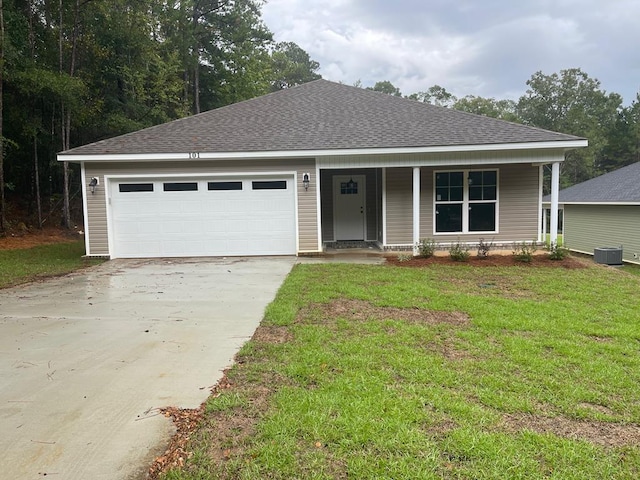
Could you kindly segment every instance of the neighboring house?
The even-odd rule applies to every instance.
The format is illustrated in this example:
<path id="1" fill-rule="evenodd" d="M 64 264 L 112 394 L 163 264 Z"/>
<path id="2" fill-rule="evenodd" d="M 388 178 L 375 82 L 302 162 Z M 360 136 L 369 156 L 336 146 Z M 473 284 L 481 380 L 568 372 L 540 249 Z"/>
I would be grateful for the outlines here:
<path id="1" fill-rule="evenodd" d="M 341 241 L 369 241 L 385 249 L 412 249 L 420 238 L 431 238 L 442 244 L 455 242 L 476 243 L 481 238 L 500 243 L 541 239 L 542 165 L 552 164 L 557 186 L 559 166 L 567 150 L 588 145 L 585 139 L 440 107 L 322 80 L 128 134 L 62 152 L 57 159 L 81 164 L 87 256 L 146 257 L 308 254 L 322 252 L 326 244 Z"/>
<path id="2" fill-rule="evenodd" d="M 559 206 L 564 209 L 563 242 L 570 250 L 593 255 L 596 248 L 605 247 L 623 247 L 623 261 L 640 264 L 640 162 L 638 162 L 565 189 L 559 192 Z M 544 197 L 545 205 L 551 198 Z"/>

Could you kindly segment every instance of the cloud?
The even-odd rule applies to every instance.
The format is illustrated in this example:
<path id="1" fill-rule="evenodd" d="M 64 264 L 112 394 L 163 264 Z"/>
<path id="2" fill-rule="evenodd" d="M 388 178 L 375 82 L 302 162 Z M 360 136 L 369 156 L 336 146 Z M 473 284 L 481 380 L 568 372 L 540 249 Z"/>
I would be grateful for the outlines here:
<path id="1" fill-rule="evenodd" d="M 389 80 L 406 94 L 422 91 L 437 83 L 459 97 L 469 94 L 499 98 L 518 98 L 526 89 L 526 82 L 537 70 L 550 74 L 566 68 L 580 67 L 592 77 L 601 80 L 603 89 L 623 94 L 627 104 L 634 99 L 640 85 L 640 58 L 635 49 L 640 42 L 640 31 L 635 24 L 640 15 L 640 2 L 633 0 L 615 0 L 609 3 L 598 0 L 527 0 L 516 2 L 505 0 L 432 0 L 428 2 L 421 0 L 269 0 L 263 10 L 263 19 L 278 41 L 295 41 L 322 65 L 320 72 L 327 79 L 352 84 L 359 80 L 367 87 L 380 80 Z"/>

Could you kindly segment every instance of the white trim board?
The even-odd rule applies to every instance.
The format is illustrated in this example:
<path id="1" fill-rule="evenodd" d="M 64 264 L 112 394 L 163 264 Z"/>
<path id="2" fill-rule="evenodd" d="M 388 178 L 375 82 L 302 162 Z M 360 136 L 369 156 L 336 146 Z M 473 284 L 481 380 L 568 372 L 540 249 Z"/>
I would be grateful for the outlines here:
<path id="1" fill-rule="evenodd" d="M 61 153 L 57 155 L 57 160 L 63 162 L 133 162 L 181 160 L 186 161 L 244 159 L 271 159 L 312 158 L 336 156 L 375 155 L 398 155 L 414 153 L 439 153 L 523 150 L 574 149 L 588 146 L 587 140 L 570 140 L 566 141 L 510 143 L 499 144 L 414 147 L 369 148 L 325 150 L 309 150 L 238 152 L 186 152 L 164 153 L 124 154 L 87 154 L 89 155 Z"/>

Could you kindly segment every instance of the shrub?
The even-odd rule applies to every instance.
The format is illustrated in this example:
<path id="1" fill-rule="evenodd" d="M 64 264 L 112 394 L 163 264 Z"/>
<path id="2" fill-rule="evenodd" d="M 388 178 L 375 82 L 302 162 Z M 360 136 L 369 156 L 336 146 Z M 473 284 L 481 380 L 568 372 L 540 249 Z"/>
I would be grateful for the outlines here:
<path id="1" fill-rule="evenodd" d="M 469 258 L 469 251 L 468 247 L 464 246 L 459 242 L 455 243 L 457 244 L 452 245 L 449 251 L 450 257 L 452 260 L 460 262 L 466 262 Z"/>
<path id="2" fill-rule="evenodd" d="M 483 238 L 481 238 L 478 245 L 477 255 L 479 258 L 484 259 L 488 258 L 490 250 L 493 248 L 493 241 L 486 243 Z"/>
<path id="3" fill-rule="evenodd" d="M 437 244 L 434 240 L 429 238 L 430 239 L 422 239 L 417 245 L 418 252 L 418 256 L 425 258 L 428 258 L 433 256 L 437 248 Z"/>
<path id="4" fill-rule="evenodd" d="M 517 261 L 528 263 L 532 261 L 533 255 L 537 249 L 536 243 L 532 241 L 531 243 L 524 242 L 518 243 L 516 242 L 514 245 L 513 255 Z"/>
<path id="5" fill-rule="evenodd" d="M 398 262 L 402 263 L 410 261 L 413 257 L 411 254 L 403 253 L 397 255 Z"/>
<path id="6" fill-rule="evenodd" d="M 568 254 L 568 249 L 565 248 L 560 246 L 556 243 L 553 244 L 552 244 L 548 247 L 549 253 L 549 258 L 552 260 L 563 260 Z"/>

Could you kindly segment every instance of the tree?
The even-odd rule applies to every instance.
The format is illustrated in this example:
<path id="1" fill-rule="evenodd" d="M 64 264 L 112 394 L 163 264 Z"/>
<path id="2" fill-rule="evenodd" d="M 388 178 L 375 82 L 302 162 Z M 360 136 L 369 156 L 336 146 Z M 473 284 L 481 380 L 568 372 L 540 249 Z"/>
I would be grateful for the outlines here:
<path id="1" fill-rule="evenodd" d="M 638 110 L 635 104 L 630 107 L 622 109 L 618 114 L 616 120 L 605 133 L 607 138 L 607 144 L 603 147 L 601 156 L 598 162 L 598 169 L 602 172 L 608 172 L 635 162 L 640 161 L 640 153 L 639 148 L 640 140 L 638 119 L 634 114 L 634 110 Z"/>
<path id="2" fill-rule="evenodd" d="M 509 100 L 497 100 L 493 98 L 488 98 L 468 95 L 454 102 L 453 109 L 500 119 L 513 122 L 521 122 L 516 112 L 517 107 L 516 102 Z"/>
<path id="3" fill-rule="evenodd" d="M 398 97 L 401 97 L 402 95 L 399 89 L 393 85 L 390 81 L 379 81 L 372 87 L 367 87 L 367 89 L 387 94 Z"/>
<path id="4" fill-rule="evenodd" d="M 260 2 L 256 0 L 171 0 L 159 4 L 162 20 L 158 28 L 157 37 L 162 39 L 168 49 L 178 52 L 182 72 L 184 100 L 192 106 L 192 112 L 196 113 L 250 98 L 268 92 L 271 86 L 269 71 L 271 64 L 268 48 L 272 41 L 272 35 L 260 18 Z"/>
<path id="5" fill-rule="evenodd" d="M 272 90 L 277 91 L 306 83 L 321 78 L 317 71 L 320 67 L 319 63 L 311 59 L 306 51 L 293 42 L 283 42 L 276 44 L 275 49 L 272 54 L 273 69 L 274 79 L 272 85 Z"/>
<path id="6" fill-rule="evenodd" d="M 622 99 L 620 95 L 614 93 L 608 94 L 601 89 L 599 80 L 591 78 L 579 68 L 573 68 L 549 75 L 537 72 L 527 81 L 528 89 L 518 102 L 517 113 L 524 123 L 542 128 L 583 137 L 589 139 L 589 148 L 568 152 L 562 169 L 561 186 L 568 186 L 588 179 L 601 173 L 600 162 L 603 156 L 603 152 L 608 143 L 607 132 L 611 131 L 621 111 Z"/>
<path id="7" fill-rule="evenodd" d="M 4 12 L 3 0 L 0 0 L 0 234 L 4 233 L 6 229 L 6 214 L 5 201 L 4 156 L 4 133 L 3 126 L 4 106 L 3 102 L 4 92 L 3 88 L 4 80 L 5 39 Z"/>
<path id="8" fill-rule="evenodd" d="M 454 95 L 448 92 L 445 88 L 438 85 L 434 85 L 425 92 L 420 92 L 410 95 L 408 98 L 422 102 L 444 107 L 450 107 L 454 105 L 457 99 Z"/>

